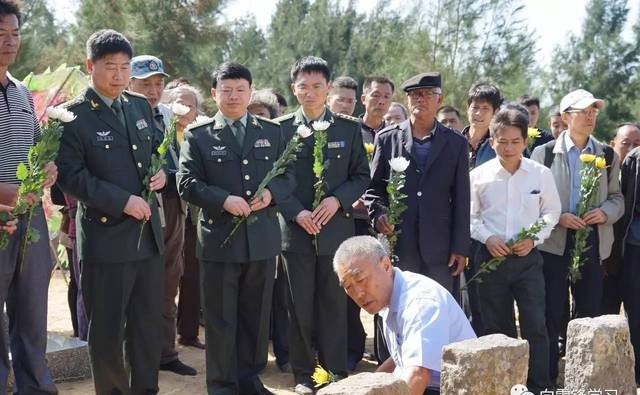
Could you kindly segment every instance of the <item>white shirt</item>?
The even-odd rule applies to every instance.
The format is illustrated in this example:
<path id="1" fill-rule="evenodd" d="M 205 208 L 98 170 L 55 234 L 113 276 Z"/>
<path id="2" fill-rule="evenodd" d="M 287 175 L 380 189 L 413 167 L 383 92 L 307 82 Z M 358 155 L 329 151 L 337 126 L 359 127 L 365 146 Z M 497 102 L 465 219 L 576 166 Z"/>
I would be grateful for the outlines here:
<path id="1" fill-rule="evenodd" d="M 466 316 L 450 293 L 437 282 L 422 275 L 394 268 L 393 288 L 390 305 L 379 312 L 384 324 L 384 336 L 391 356 L 396 366 L 393 373 L 397 377 L 402 377 L 403 369 L 410 367 L 422 367 L 430 370 L 431 378 L 428 388 L 440 389 L 441 356 L 443 347 L 451 343 L 474 338 L 475 334 Z"/>
<path id="2" fill-rule="evenodd" d="M 483 243 L 494 234 L 499 237 L 505 242 L 511 240 L 523 229 L 527 229 L 538 220 L 543 218 L 546 222 L 546 226 L 538 233 L 538 240 L 533 242 L 537 246 L 550 236 L 553 227 L 557 224 L 561 211 L 561 203 L 552 173 L 548 168 L 543 165 L 526 158 L 522 158 L 520 168 L 512 175 L 502 167 L 497 157 L 471 171 L 470 175 L 471 191 L 471 237 Z"/>

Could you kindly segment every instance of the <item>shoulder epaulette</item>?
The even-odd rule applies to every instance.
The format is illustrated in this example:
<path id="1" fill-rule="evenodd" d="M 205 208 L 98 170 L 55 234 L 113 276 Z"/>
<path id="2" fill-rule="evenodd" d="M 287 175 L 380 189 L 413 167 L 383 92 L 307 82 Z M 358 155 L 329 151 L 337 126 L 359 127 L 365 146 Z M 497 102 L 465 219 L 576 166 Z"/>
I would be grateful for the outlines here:
<path id="1" fill-rule="evenodd" d="M 59 105 L 61 107 L 68 109 L 72 108 L 86 101 L 85 95 L 81 95 Z"/>
<path id="2" fill-rule="evenodd" d="M 264 122 L 278 126 L 279 126 L 279 124 L 275 119 L 271 119 L 256 115 L 252 115 L 261 122 Z"/>
<path id="3" fill-rule="evenodd" d="M 334 116 L 338 118 L 344 119 L 355 123 L 359 123 L 360 121 L 360 119 L 352 116 L 338 113 L 333 113 Z"/>
<path id="4" fill-rule="evenodd" d="M 214 118 L 204 117 L 203 118 L 198 120 L 198 119 L 192 123 L 188 125 L 187 124 L 186 130 L 190 131 L 197 128 L 214 122 Z"/>
<path id="5" fill-rule="evenodd" d="M 289 113 L 274 119 L 272 121 L 277 123 L 281 123 L 287 120 L 294 118 L 295 114 L 296 113 Z"/>

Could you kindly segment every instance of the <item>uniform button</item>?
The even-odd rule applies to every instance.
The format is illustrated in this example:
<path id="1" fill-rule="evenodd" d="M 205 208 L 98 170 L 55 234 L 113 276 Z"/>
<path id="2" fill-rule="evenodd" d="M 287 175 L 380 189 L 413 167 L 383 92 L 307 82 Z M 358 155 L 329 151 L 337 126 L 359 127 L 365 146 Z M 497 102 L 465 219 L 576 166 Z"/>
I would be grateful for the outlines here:
<path id="1" fill-rule="evenodd" d="M 137 150 L 137 145 L 133 144 L 132 146 L 133 150 Z"/>
<path id="2" fill-rule="evenodd" d="M 245 165 L 247 165 L 249 163 L 247 159 L 245 159 L 241 162 Z"/>
<path id="3" fill-rule="evenodd" d="M 211 219 L 209 219 L 208 222 L 208 224 L 211 224 L 209 225 L 213 224 L 213 220 Z"/>
<path id="4" fill-rule="evenodd" d="M 142 168 L 142 164 L 139 162 L 138 161 L 137 166 L 140 168 Z"/>
<path id="5" fill-rule="evenodd" d="M 339 160 L 341 158 L 341 154 L 338 154 L 337 157 Z"/>
<path id="6" fill-rule="evenodd" d="M 249 175 L 245 175 L 244 178 L 246 180 L 250 180 L 250 176 Z"/>
<path id="7" fill-rule="evenodd" d="M 349 215 L 351 214 L 347 213 L 344 215 L 348 218 L 351 216 Z"/>
<path id="8" fill-rule="evenodd" d="M 267 156 L 265 156 L 265 160 L 269 160 L 269 157 Z"/>
<path id="9" fill-rule="evenodd" d="M 100 220 L 102 223 L 106 223 L 107 222 L 107 218 L 105 217 L 101 217 Z"/>
<path id="10" fill-rule="evenodd" d="M 150 139 L 150 136 L 147 136 L 147 138 L 150 142 L 151 137 Z"/>
<path id="11" fill-rule="evenodd" d="M 246 193 L 247 196 L 251 196 L 252 194 L 253 193 L 249 190 L 247 190 Z"/>
<path id="12" fill-rule="evenodd" d="M 418 197 L 421 197 L 422 196 L 422 192 L 420 191 L 418 191 L 417 194 Z"/>
<path id="13" fill-rule="evenodd" d="M 221 162 L 223 161 L 219 158 L 218 157 L 217 162 L 221 163 L 219 162 Z"/>
<path id="14" fill-rule="evenodd" d="M 109 149 L 110 147 L 109 143 L 108 145 L 107 143 L 105 146 L 106 149 Z"/>

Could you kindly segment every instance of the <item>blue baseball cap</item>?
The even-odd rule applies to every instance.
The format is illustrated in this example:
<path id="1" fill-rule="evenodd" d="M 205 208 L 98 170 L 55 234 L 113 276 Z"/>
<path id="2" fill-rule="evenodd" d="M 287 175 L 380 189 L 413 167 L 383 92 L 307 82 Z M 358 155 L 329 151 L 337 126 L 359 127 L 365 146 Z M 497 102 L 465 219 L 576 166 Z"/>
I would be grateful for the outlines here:
<path id="1" fill-rule="evenodd" d="M 164 72 L 163 62 L 159 58 L 149 55 L 139 55 L 141 56 L 136 56 L 131 59 L 131 78 L 140 79 L 145 79 L 151 76 L 159 74 L 163 75 L 165 78 L 170 76 Z"/>

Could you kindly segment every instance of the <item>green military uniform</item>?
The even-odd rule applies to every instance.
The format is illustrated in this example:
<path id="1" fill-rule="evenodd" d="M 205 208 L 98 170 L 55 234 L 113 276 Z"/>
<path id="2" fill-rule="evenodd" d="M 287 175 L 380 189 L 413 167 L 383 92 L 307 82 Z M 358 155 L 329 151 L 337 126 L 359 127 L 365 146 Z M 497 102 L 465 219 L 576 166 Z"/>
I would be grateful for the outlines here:
<path id="1" fill-rule="evenodd" d="M 144 189 L 143 180 L 150 165 L 151 154 L 158 146 L 161 138 L 154 127 L 151 108 L 143 96 L 125 92 L 118 98 L 122 106 L 120 118 L 107 102 L 111 100 L 98 95 L 93 88 L 88 88 L 82 95 L 64 105 L 77 116 L 74 121 L 65 124 L 57 164 L 59 171 L 58 182 L 65 192 L 78 199 L 77 224 L 78 255 L 82 263 L 82 290 L 89 321 L 89 348 L 97 395 L 156 393 L 162 336 L 161 318 L 163 281 L 163 237 L 157 205 L 152 205 L 150 221 L 145 226 L 139 251 L 137 245 L 141 222 L 123 213 L 130 195 L 141 195 Z M 131 374 L 125 369 L 122 350 L 125 343 Z"/>
<path id="2" fill-rule="evenodd" d="M 291 169 L 267 184 L 274 200 L 271 206 L 253 213 L 255 220 L 244 222 L 226 246 L 221 246 L 234 224 L 232 215 L 222 208 L 228 196 L 233 195 L 251 199 L 259 184 L 284 150 L 285 144 L 279 124 L 247 114 L 244 141 L 241 146 L 236 134 L 220 112 L 212 120 L 194 125 L 186 131 L 181 149 L 178 176 L 178 189 L 183 199 L 201 208 L 199 216 L 196 255 L 200 262 L 203 309 L 205 317 L 207 384 L 208 393 L 212 395 L 256 394 L 265 391 L 257 375 L 266 366 L 267 358 L 270 305 L 275 271 L 275 257 L 280 251 L 281 238 L 275 203 L 279 203 L 290 194 L 293 182 Z"/>
<path id="3" fill-rule="evenodd" d="M 327 133 L 327 146 L 323 152 L 330 163 L 325 171 L 326 191 L 325 197 L 332 196 L 337 198 L 341 206 L 334 216 L 322 229 L 318 236 L 318 256 L 315 252 L 313 242 L 314 238 L 295 222 L 296 216 L 303 210 L 313 211 L 314 185 L 316 181 L 312 168 L 314 160 L 313 152 L 314 136 L 304 139 L 295 164 L 295 174 L 296 188 L 291 196 L 284 202 L 280 203 L 283 258 L 285 270 L 288 279 L 290 295 L 290 361 L 297 384 L 310 384 L 310 377 L 316 364 L 315 352 L 312 346 L 312 327 L 317 329 L 317 348 L 322 366 L 336 374 L 347 375 L 346 308 L 346 298 L 332 269 L 333 256 L 341 242 L 355 234 L 352 205 L 364 193 L 369 181 L 369 167 L 358 120 L 352 117 L 332 113 L 327 108 L 323 119 L 330 123 Z M 307 123 L 301 108 L 296 112 L 279 118 L 286 139 L 291 139 L 299 125 Z"/>

